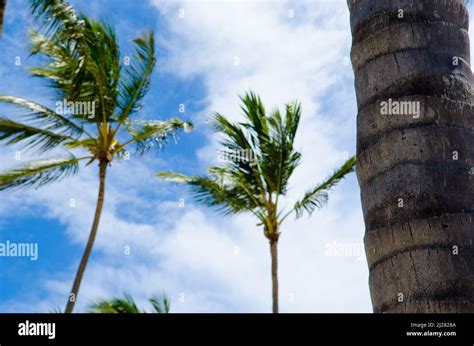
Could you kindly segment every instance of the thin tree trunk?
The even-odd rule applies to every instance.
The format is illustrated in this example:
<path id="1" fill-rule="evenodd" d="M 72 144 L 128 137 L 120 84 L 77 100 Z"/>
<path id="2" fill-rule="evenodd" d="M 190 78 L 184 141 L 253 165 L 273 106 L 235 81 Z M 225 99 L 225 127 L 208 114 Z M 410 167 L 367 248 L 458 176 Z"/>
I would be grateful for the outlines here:
<path id="1" fill-rule="evenodd" d="M 107 165 L 107 161 L 101 159 L 99 166 L 99 175 L 100 183 L 97 203 L 94 220 L 86 247 L 78 269 L 75 278 L 67 304 L 65 311 L 65 313 L 72 313 L 76 302 L 79 290 L 84 273 L 92 250 L 96 236 L 99 224 L 103 206 L 104 202 L 105 190 L 105 182 Z"/>
<path id="2" fill-rule="evenodd" d="M 272 309 L 273 313 L 279 313 L 278 296 L 278 253 L 277 248 L 278 240 L 271 239 L 270 242 L 271 264 L 272 286 Z"/>
<path id="3" fill-rule="evenodd" d="M 4 14 L 6 6 L 6 0 L 0 0 L 0 38 L 2 35 L 3 28 Z"/>
<path id="4" fill-rule="evenodd" d="M 474 101 L 468 30 L 469 20 L 467 10 L 463 0 L 347 0 L 350 10 L 353 42 L 352 57 L 358 106 L 357 135 L 357 170 L 366 229 L 365 244 L 370 273 L 369 284 L 374 312 L 436 313 L 441 312 L 474 312 L 474 246 L 473 241 L 474 217 L 474 124 L 472 120 Z M 393 112 L 383 112 L 383 103 L 399 106 L 399 111 L 389 106 Z"/>

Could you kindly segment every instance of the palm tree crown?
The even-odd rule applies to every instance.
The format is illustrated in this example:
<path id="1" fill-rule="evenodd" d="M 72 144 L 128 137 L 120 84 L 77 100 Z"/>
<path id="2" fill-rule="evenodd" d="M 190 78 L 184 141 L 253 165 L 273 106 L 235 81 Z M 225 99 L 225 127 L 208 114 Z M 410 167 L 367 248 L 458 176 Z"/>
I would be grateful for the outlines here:
<path id="1" fill-rule="evenodd" d="M 300 217 L 305 210 L 310 214 L 318 207 L 322 207 L 328 198 L 328 191 L 354 169 L 355 157 L 350 158 L 342 166 L 323 182 L 310 190 L 288 210 L 279 209 L 279 198 L 287 193 L 289 180 L 295 169 L 300 164 L 301 154 L 293 147 L 301 115 L 301 106 L 298 102 L 286 105 L 286 112 L 284 118 L 278 110 L 267 115 L 260 98 L 251 92 L 242 98 L 242 109 L 246 121 L 241 123 L 232 123 L 219 113 L 214 114 L 212 123 L 215 130 L 225 136 L 221 143 L 226 153 L 234 153 L 234 157 L 238 157 L 240 153 L 246 153 L 238 159 L 227 160 L 225 164 L 209 168 L 207 177 L 191 176 L 170 172 L 160 172 L 156 176 L 178 183 L 185 183 L 191 186 L 197 200 L 209 206 L 214 206 L 226 214 L 233 213 L 250 212 L 256 216 L 263 226 L 267 237 L 277 237 L 279 227 L 286 217 L 294 212 Z"/>
<path id="2" fill-rule="evenodd" d="M 88 165 L 97 160 L 99 164 L 99 191 L 95 215 L 87 244 L 75 278 L 65 311 L 72 313 L 83 275 L 95 241 L 104 202 L 106 169 L 114 159 L 129 158 L 131 148 L 137 156 L 143 154 L 153 147 L 159 148 L 180 129 L 190 129 L 193 125 L 177 118 L 166 120 L 135 120 L 133 116 L 140 112 L 142 100 L 148 91 L 156 60 L 154 36 L 151 32 L 134 40 L 136 55 L 130 59 L 122 59 L 115 32 L 111 27 L 82 15 L 77 16 L 72 6 L 63 0 L 30 0 L 33 14 L 43 24 L 40 30 L 31 32 L 32 55 L 39 55 L 46 60 L 46 64 L 31 69 L 32 74 L 47 81 L 62 101 L 56 103 L 56 110 L 22 98 L 0 95 L 0 102 L 11 104 L 25 111 L 17 120 L 0 116 L 0 144 L 15 145 L 22 150 L 42 154 L 54 149 L 62 149 L 65 155 L 32 161 L 6 172 L 0 173 L 0 190 L 29 186 L 38 187 L 77 173 L 80 161 L 86 161 Z M 74 155 L 73 151 L 80 152 L 80 157 Z"/>
<path id="3" fill-rule="evenodd" d="M 214 114 L 212 122 L 215 131 L 223 135 L 222 145 L 229 158 L 224 164 L 210 168 L 208 176 L 187 176 L 179 173 L 167 172 L 158 173 L 159 178 L 190 185 L 195 198 L 206 205 L 216 207 L 224 213 L 236 213 L 249 212 L 256 216 L 272 246 L 272 260 L 276 255 L 276 244 L 280 234 L 279 230 L 283 221 L 294 212 L 299 218 L 305 211 L 310 214 L 317 208 L 322 206 L 328 200 L 328 191 L 349 173 L 354 170 L 355 158 L 353 157 L 348 160 L 328 178 L 308 191 L 302 198 L 289 208 L 280 208 L 280 197 L 287 194 L 290 177 L 300 163 L 301 155 L 295 148 L 295 138 L 301 116 L 301 105 L 297 102 L 286 105 L 284 117 L 278 110 L 267 114 L 260 98 L 252 91 L 241 97 L 244 122 L 232 123 L 224 116 L 218 113 Z M 276 282 L 276 260 L 272 271 Z M 274 312 L 278 310 L 278 302 L 274 300 Z M 273 294 L 277 294 L 277 286 Z"/>
<path id="4" fill-rule="evenodd" d="M 41 29 L 43 34 L 33 31 L 31 35 L 33 54 L 40 54 L 49 60 L 44 66 L 31 68 L 32 74 L 48 81 L 63 101 L 55 103 L 61 112 L 22 98 L 0 95 L 0 102 L 12 104 L 26 111 L 16 120 L 0 116 L 0 141 L 7 145 L 15 145 L 23 150 L 41 153 L 60 148 L 64 149 L 66 156 L 34 161 L 0 175 L 0 190 L 24 186 L 41 186 L 77 172 L 80 161 L 86 160 L 90 163 L 95 160 L 109 163 L 115 158 L 122 158 L 128 148 L 134 146 L 135 153 L 142 154 L 154 146 L 158 148 L 170 136 L 180 129 L 192 126 L 188 123 L 176 118 L 166 121 L 136 121 L 132 118 L 141 108 L 141 101 L 148 91 L 150 80 L 155 64 L 154 34 L 150 33 L 135 40 L 136 54 L 129 65 L 123 64 L 115 32 L 108 26 L 89 19 L 85 15 L 77 16 L 72 7 L 64 0 L 31 0 L 33 13 L 45 23 Z M 73 149 L 85 155 L 79 158 L 72 154 Z M 62 105 L 74 105 L 65 109 Z"/>

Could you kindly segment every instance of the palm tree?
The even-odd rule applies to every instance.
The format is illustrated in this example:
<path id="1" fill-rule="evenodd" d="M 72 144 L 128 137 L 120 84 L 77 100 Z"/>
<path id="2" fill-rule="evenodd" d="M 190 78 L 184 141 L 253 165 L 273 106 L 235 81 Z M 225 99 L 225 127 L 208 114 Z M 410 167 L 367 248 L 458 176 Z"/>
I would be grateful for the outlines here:
<path id="1" fill-rule="evenodd" d="M 108 300 L 101 300 L 98 302 L 91 305 L 89 312 L 92 313 L 147 313 L 147 311 L 139 309 L 133 299 L 129 294 L 125 293 L 123 298 L 118 297 L 114 297 Z M 161 296 L 163 297 L 153 297 L 148 300 L 153 308 L 152 313 L 170 313 L 170 302 L 166 295 Z"/>
<path id="2" fill-rule="evenodd" d="M 247 212 L 252 213 L 259 221 L 258 226 L 263 226 L 263 233 L 270 243 L 273 308 L 273 313 L 278 313 L 278 265 L 277 246 L 283 221 L 294 212 L 298 218 L 305 211 L 310 214 L 317 208 L 321 207 L 328 200 L 328 191 L 349 173 L 353 171 L 355 159 L 351 158 L 322 183 L 315 186 L 293 205 L 286 209 L 281 207 L 281 196 L 287 195 L 289 179 L 300 162 L 301 154 L 294 149 L 294 142 L 301 115 L 301 107 L 298 102 L 286 105 L 286 113 L 284 117 L 277 111 L 267 114 L 260 98 L 251 92 L 242 98 L 245 123 L 232 123 L 219 113 L 214 114 L 212 121 L 215 130 L 223 136 L 222 146 L 226 149 L 222 152 L 230 159 L 223 165 L 210 168 L 208 177 L 190 176 L 169 172 L 158 173 L 159 178 L 190 185 L 197 200 L 209 206 L 214 206 L 226 214 Z"/>
<path id="3" fill-rule="evenodd" d="M 141 108 L 141 101 L 148 91 L 150 80 L 155 64 L 154 35 L 150 33 L 135 39 L 136 55 L 129 66 L 122 64 L 116 36 L 112 28 L 83 15 L 79 17 L 68 3 L 62 0 L 32 0 L 32 10 L 37 19 L 45 23 L 42 34 L 36 31 L 30 35 L 33 43 L 32 54 L 39 54 L 48 61 L 45 65 L 31 70 L 33 75 L 45 79 L 64 101 L 57 104 L 56 110 L 22 98 L 0 95 L 0 101 L 26 110 L 18 119 L 0 118 L 0 141 L 7 145 L 15 145 L 23 150 L 35 150 L 35 154 L 44 153 L 54 149 L 64 151 L 65 155 L 35 160 L 0 174 L 0 190 L 24 187 L 39 187 L 76 173 L 81 162 L 92 163 L 97 161 L 99 168 L 99 190 L 95 214 L 88 241 L 73 284 L 65 312 L 72 313 L 83 275 L 91 253 L 98 228 L 104 201 L 106 173 L 113 159 L 127 159 L 130 150 L 137 155 L 144 154 L 153 147 L 159 148 L 180 129 L 188 129 L 192 125 L 177 118 L 165 121 L 139 121 L 133 118 Z M 68 111 L 59 110 L 65 103 Z M 79 157 L 73 155 L 74 150 L 79 153 Z"/>
<path id="4" fill-rule="evenodd" d="M 353 41 L 352 56 L 358 105 L 357 154 L 357 170 L 366 227 L 365 242 L 370 274 L 369 282 L 374 312 L 474 312 L 474 254 L 472 242 L 473 216 L 472 192 L 474 179 L 474 135 L 471 117 L 473 113 L 473 90 L 468 31 L 468 13 L 463 0 L 396 1 L 388 0 L 349 0 Z"/>

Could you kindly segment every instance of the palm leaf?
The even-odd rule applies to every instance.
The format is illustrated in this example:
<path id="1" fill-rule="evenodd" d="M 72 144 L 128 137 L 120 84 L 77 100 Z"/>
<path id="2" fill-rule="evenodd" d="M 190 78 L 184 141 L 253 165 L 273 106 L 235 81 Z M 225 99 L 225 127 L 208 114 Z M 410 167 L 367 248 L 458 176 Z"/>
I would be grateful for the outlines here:
<path id="1" fill-rule="evenodd" d="M 188 131 L 194 126 L 189 122 L 183 121 L 178 118 L 174 118 L 166 121 L 157 120 L 149 121 L 144 120 L 138 123 L 128 123 L 127 130 L 132 138 L 121 146 L 122 149 L 131 144 L 135 146 L 137 153 L 142 154 L 154 147 L 160 149 L 167 142 L 168 138 L 175 138 L 178 131 L 182 129 Z"/>
<path id="2" fill-rule="evenodd" d="M 262 146 L 262 162 L 261 167 L 263 174 L 267 177 L 274 191 L 278 194 L 286 194 L 289 180 L 295 169 L 300 164 L 301 154 L 294 149 L 294 142 L 301 115 L 300 103 L 296 102 L 292 105 L 286 105 L 286 113 L 284 119 L 281 115 L 279 111 L 272 112 L 268 119 L 270 138 L 259 144 Z"/>
<path id="3" fill-rule="evenodd" d="M 61 132 L 68 135 L 79 135 L 85 132 L 84 131 L 83 127 L 78 125 L 74 122 L 66 117 L 53 111 L 46 107 L 28 100 L 21 98 L 3 95 L 0 95 L 0 102 L 11 104 L 24 109 L 28 111 L 28 113 L 20 116 L 27 121 L 34 121 L 51 129 L 61 129 Z"/>
<path id="4" fill-rule="evenodd" d="M 0 174 L 0 191 L 10 189 L 30 186 L 35 187 L 39 187 L 52 182 L 57 181 L 63 178 L 77 173 L 79 160 L 80 161 L 88 158 L 82 158 L 78 159 L 71 155 L 71 157 L 67 158 L 46 159 L 29 162 L 12 170 Z"/>
<path id="5" fill-rule="evenodd" d="M 31 37 L 33 43 L 32 54 L 40 54 L 48 58 L 44 66 L 31 69 L 32 73 L 37 77 L 46 78 L 65 100 L 75 102 L 88 102 L 94 105 L 95 112 L 98 116 L 92 119 L 87 116 L 76 114 L 75 116 L 87 122 L 107 122 L 112 120 L 112 116 L 117 103 L 118 87 L 120 76 L 120 54 L 116 36 L 114 31 L 111 27 L 89 19 L 85 16 L 81 16 L 78 24 L 72 29 L 78 31 L 77 35 L 71 34 L 59 24 L 52 29 L 48 30 L 43 34 L 32 32 Z M 46 10 L 44 16 L 45 20 L 49 20 L 54 23 L 56 19 L 51 12 Z M 65 1 L 56 0 L 48 2 L 58 4 L 62 3 L 60 13 L 68 10 L 63 8 Z"/>
<path id="6" fill-rule="evenodd" d="M 329 190 L 336 186 L 346 175 L 354 171 L 356 162 L 356 157 L 351 157 L 338 169 L 329 177 L 323 182 L 307 192 L 301 200 L 297 202 L 293 208 L 296 212 L 297 217 L 301 217 L 304 211 L 306 211 L 311 215 L 314 210 L 323 206 L 327 202 L 328 198 L 328 194 Z"/>
<path id="7" fill-rule="evenodd" d="M 251 141 L 249 134 L 244 131 L 246 128 L 245 124 L 236 124 L 231 122 L 224 116 L 215 112 L 211 124 L 215 131 L 222 133 L 225 137 L 220 143 L 224 148 L 224 152 L 233 153 L 239 155 L 244 154 L 248 158 L 252 157 L 254 160 L 244 159 L 230 160 L 226 162 L 226 174 L 233 176 L 235 180 L 245 181 L 246 189 L 256 196 L 264 196 L 266 192 L 270 191 L 267 180 L 261 173 L 260 165 L 262 164 L 262 156 L 260 152 L 260 148 Z"/>
<path id="8" fill-rule="evenodd" d="M 156 297 L 152 297 L 149 301 L 153 308 L 155 313 L 169 313 L 170 311 L 170 302 L 167 296 L 165 295 L 164 295 L 160 298 Z"/>
<path id="9" fill-rule="evenodd" d="M 259 217 L 262 215 L 255 210 L 260 207 L 254 199 L 247 193 L 242 190 L 240 186 L 235 186 L 235 184 L 227 184 L 216 175 L 212 178 L 193 176 L 187 176 L 179 173 L 171 172 L 159 172 L 156 176 L 160 179 L 169 181 L 178 184 L 185 184 L 189 186 L 195 199 L 199 202 L 210 207 L 215 207 L 224 214 L 239 213 L 246 211 L 254 211 Z M 215 168 L 209 171 L 216 172 Z"/>
<path id="10" fill-rule="evenodd" d="M 47 35 L 56 39 L 65 41 L 74 40 L 78 41 L 82 38 L 84 23 L 77 15 L 74 9 L 67 1 L 61 0 L 30 0 L 31 10 L 33 14 L 42 24 L 42 29 Z"/>
<path id="11" fill-rule="evenodd" d="M 92 304 L 89 309 L 89 312 L 94 313 L 105 313 L 124 314 L 132 313 L 130 314 L 146 313 L 146 310 L 140 310 L 137 305 L 133 299 L 129 294 L 125 293 L 123 298 L 119 297 L 114 297 L 110 299 L 106 300 L 101 300 L 96 303 Z M 152 297 L 149 301 L 153 308 L 153 313 L 169 313 L 170 309 L 170 301 L 164 294 L 162 298 Z"/>
<path id="12" fill-rule="evenodd" d="M 136 46 L 136 56 L 131 60 L 131 64 L 125 70 L 125 74 L 120 83 L 120 98 L 119 102 L 120 116 L 120 120 L 124 120 L 130 116 L 130 114 L 140 109 L 140 101 L 148 91 L 151 77 L 156 62 L 155 53 L 155 49 L 154 34 L 151 32 L 145 36 L 135 39 L 134 42 Z"/>
<path id="13" fill-rule="evenodd" d="M 123 298 L 115 297 L 109 300 L 102 300 L 90 306 L 90 313 L 143 313 L 139 309 L 136 304 L 132 298 L 129 294 L 125 293 Z"/>
<path id="14" fill-rule="evenodd" d="M 120 52 L 116 35 L 114 30 L 110 26 L 102 24 L 97 21 L 89 19 L 83 15 L 82 19 L 85 23 L 86 46 L 84 55 L 86 68 L 85 75 L 88 82 L 83 84 L 81 89 L 81 93 L 76 96 L 81 100 L 95 100 L 98 117 L 94 120 L 102 123 L 114 121 L 114 112 L 117 105 L 119 93 L 119 86 L 121 66 L 120 61 Z"/>
<path id="15" fill-rule="evenodd" d="M 53 149 L 58 145 L 66 141 L 72 140 L 71 136 L 66 136 L 52 132 L 46 129 L 42 129 L 15 122 L 9 119 L 0 117 L 0 141 L 7 145 L 16 144 L 21 144 L 23 149 L 27 150 L 31 148 L 36 148 L 40 151 L 45 151 Z"/>

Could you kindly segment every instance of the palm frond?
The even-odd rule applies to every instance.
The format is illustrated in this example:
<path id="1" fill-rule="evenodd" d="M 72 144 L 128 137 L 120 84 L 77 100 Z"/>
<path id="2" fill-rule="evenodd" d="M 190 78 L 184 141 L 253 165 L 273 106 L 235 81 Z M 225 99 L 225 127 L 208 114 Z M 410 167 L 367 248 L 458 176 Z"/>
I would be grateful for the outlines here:
<path id="1" fill-rule="evenodd" d="M 98 116 L 95 121 L 104 123 L 111 122 L 115 120 L 113 115 L 117 105 L 119 93 L 119 86 L 121 66 L 120 59 L 120 51 L 116 34 L 112 27 L 101 23 L 83 16 L 82 18 L 85 23 L 86 49 L 85 56 L 87 68 L 85 80 L 91 81 L 83 84 L 82 91 L 83 95 L 77 96 L 86 100 L 96 100 L 96 107 Z"/>
<path id="2" fill-rule="evenodd" d="M 284 119 L 278 110 L 271 113 L 267 120 L 270 134 L 268 139 L 259 141 L 262 148 L 262 163 L 260 166 L 263 173 L 267 178 L 269 184 L 277 194 L 286 194 L 289 180 L 295 169 L 300 164 L 301 154 L 294 149 L 294 141 L 298 127 L 301 115 L 301 105 L 297 102 L 286 105 L 286 113 Z"/>
<path id="3" fill-rule="evenodd" d="M 32 161 L 6 172 L 0 173 L 0 191 L 4 190 L 30 186 L 35 187 L 39 187 L 52 182 L 57 181 L 66 177 L 77 173 L 79 161 L 88 158 L 76 158 L 71 155 L 71 157 L 67 158 L 44 159 L 42 160 Z"/>
<path id="4" fill-rule="evenodd" d="M 61 129 L 62 134 L 73 135 L 79 135 L 84 133 L 83 127 L 78 125 L 73 121 L 62 115 L 46 107 L 34 102 L 22 98 L 3 95 L 0 95 L 0 101 L 9 104 L 19 107 L 28 111 L 28 113 L 21 116 L 26 121 L 34 122 L 47 127 L 50 129 Z"/>
<path id="5" fill-rule="evenodd" d="M 35 31 L 30 31 L 31 51 L 31 55 L 41 55 L 48 59 L 40 67 L 33 67 L 29 69 L 33 76 L 45 79 L 49 82 L 49 86 L 54 88 L 61 97 L 70 101 L 74 101 L 88 99 L 94 100 L 93 95 L 89 90 L 92 86 L 90 74 L 87 73 L 88 65 L 88 55 L 84 43 L 72 42 L 68 42 L 63 40 L 53 39 Z"/>
<path id="6" fill-rule="evenodd" d="M 89 312 L 94 313 L 142 313 L 145 311 L 140 311 L 133 299 L 129 294 L 125 293 L 123 298 L 115 297 L 109 300 L 102 300 L 98 302 L 91 305 Z"/>
<path id="7" fill-rule="evenodd" d="M 148 312 L 144 310 L 140 310 L 130 294 L 124 293 L 124 297 L 115 297 L 108 299 L 101 300 L 96 303 L 92 304 L 89 308 L 89 313 L 101 313 L 124 314 L 133 314 L 144 313 Z M 156 297 L 152 297 L 149 301 L 153 308 L 153 313 L 170 313 L 170 302 L 166 295 L 164 295 L 160 298 Z"/>
<path id="8" fill-rule="evenodd" d="M 9 119 L 0 117 L 0 142 L 7 145 L 19 144 L 22 149 L 26 150 L 34 148 L 38 151 L 44 152 L 53 149 L 60 144 L 72 140 L 72 137 L 63 135 L 44 129 L 34 127 L 13 121 Z"/>
<path id="9" fill-rule="evenodd" d="M 216 112 L 213 116 L 211 124 L 216 132 L 219 132 L 226 137 L 219 143 L 224 147 L 223 153 L 230 153 L 230 156 L 236 156 L 236 159 L 226 160 L 227 174 L 234 176 L 234 179 L 245 180 L 247 188 L 254 195 L 259 196 L 263 196 L 265 192 L 270 190 L 268 187 L 268 182 L 261 173 L 260 166 L 262 162 L 261 151 L 257 144 L 252 142 L 249 134 L 244 131 L 247 128 L 242 124 L 231 123 L 226 117 Z"/>
<path id="10" fill-rule="evenodd" d="M 133 123 L 129 122 L 127 125 L 127 130 L 132 138 L 123 144 L 122 149 L 131 144 L 135 147 L 137 153 L 142 154 L 154 147 L 160 149 L 166 144 L 169 138 L 176 139 L 176 135 L 179 130 L 183 130 L 188 131 L 192 129 L 193 125 L 189 122 L 183 121 L 178 118 L 173 118 L 173 119 L 162 121 L 160 120 L 144 121 Z"/>
<path id="11" fill-rule="evenodd" d="M 323 206 L 327 202 L 328 198 L 328 193 L 330 189 L 334 187 L 348 174 L 354 171 L 356 162 L 356 157 L 351 157 L 338 169 L 329 177 L 323 182 L 312 189 L 306 193 L 302 199 L 296 203 L 293 209 L 296 213 L 297 217 L 301 217 L 304 211 L 308 212 L 311 215 L 314 210 Z"/>
<path id="12" fill-rule="evenodd" d="M 47 61 L 44 66 L 30 69 L 35 76 L 47 79 L 52 87 L 68 102 L 88 102 L 93 105 L 96 117 L 91 118 L 87 115 L 77 114 L 73 115 L 85 122 L 104 122 L 111 121 L 114 110 L 117 104 L 118 86 L 120 75 L 120 53 L 116 36 L 114 30 L 109 26 L 90 19 L 81 15 L 80 26 L 76 28 L 81 33 L 73 39 L 68 35 L 62 38 L 61 23 L 53 34 L 49 31 L 43 34 L 34 32 L 30 35 L 33 43 L 32 54 L 40 54 L 46 57 Z M 44 16 L 52 22 L 56 21 L 53 17 Z M 60 0 L 55 0 L 54 3 L 66 3 Z"/>
<path id="13" fill-rule="evenodd" d="M 61 0 L 30 0 L 31 12 L 42 24 L 42 29 L 48 36 L 58 40 L 80 40 L 82 37 L 84 25 L 83 21 L 78 17 L 74 9 L 67 1 Z"/>
<path id="14" fill-rule="evenodd" d="M 235 213 L 239 213 L 247 211 L 253 211 L 259 207 L 254 200 L 237 185 L 233 184 L 228 184 L 215 175 L 213 178 L 194 176 L 187 176 L 179 173 L 171 172 L 159 172 L 156 176 L 160 179 L 169 181 L 178 184 L 185 184 L 189 186 L 194 197 L 197 201 L 207 206 L 214 207 L 219 211 L 225 214 Z"/>
<path id="15" fill-rule="evenodd" d="M 130 65 L 125 67 L 125 74 L 122 79 L 119 86 L 120 90 L 119 107 L 120 111 L 119 120 L 124 120 L 128 118 L 130 114 L 139 110 L 140 108 L 140 102 L 147 92 L 148 91 L 151 77 L 156 62 L 155 53 L 155 47 L 154 34 L 151 32 L 143 37 L 138 38 L 134 40 L 136 47 L 136 56 L 130 61 Z"/>
<path id="16" fill-rule="evenodd" d="M 270 134 L 267 119 L 266 112 L 265 108 L 261 99 L 257 94 L 252 91 L 248 91 L 243 97 L 240 97 L 242 104 L 241 109 L 243 113 L 249 122 L 242 124 L 250 130 L 253 138 L 255 147 L 259 147 L 261 143 L 265 142 L 268 138 Z"/>
<path id="17" fill-rule="evenodd" d="M 170 302 L 167 296 L 163 295 L 162 297 L 152 297 L 149 301 L 153 308 L 155 313 L 169 313 L 170 311 Z"/>
<path id="18" fill-rule="evenodd" d="M 188 176 L 185 175 L 180 173 L 172 172 L 160 172 L 155 175 L 160 179 L 164 180 L 177 184 L 187 184 L 192 182 L 196 177 Z"/>

